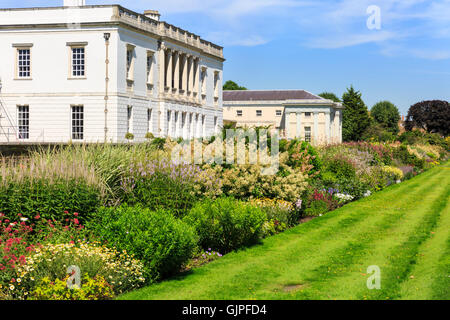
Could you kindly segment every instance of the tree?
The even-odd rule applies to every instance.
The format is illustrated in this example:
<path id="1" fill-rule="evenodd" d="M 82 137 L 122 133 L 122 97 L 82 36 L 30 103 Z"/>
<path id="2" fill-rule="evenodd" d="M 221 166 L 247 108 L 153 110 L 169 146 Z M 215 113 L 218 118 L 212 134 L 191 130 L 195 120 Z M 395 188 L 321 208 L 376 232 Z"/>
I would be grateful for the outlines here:
<path id="1" fill-rule="evenodd" d="M 227 80 L 223 86 L 223 90 L 247 90 L 247 88 L 240 86 L 236 83 L 234 81 L 228 80 L 228 82 Z"/>
<path id="2" fill-rule="evenodd" d="M 370 113 L 375 122 L 379 124 L 387 130 L 395 135 L 399 134 L 399 128 L 398 124 L 401 118 L 398 108 L 395 105 L 388 101 L 382 101 L 375 104 L 372 108 Z"/>
<path id="3" fill-rule="evenodd" d="M 366 129 L 370 126 L 371 121 L 369 116 L 368 109 L 361 97 L 361 93 L 357 90 L 356 92 L 352 85 L 343 95 L 342 99 L 344 107 L 343 114 L 343 123 L 342 132 L 344 141 L 356 141 L 361 140 L 362 135 Z"/>
<path id="4" fill-rule="evenodd" d="M 431 133 L 438 133 L 444 136 L 449 136 L 450 132 L 450 102 L 439 100 L 433 100 L 429 101 L 423 101 L 415 104 L 410 107 L 405 123 L 405 128 L 408 132 L 415 128 L 419 128 Z"/>
<path id="5" fill-rule="evenodd" d="M 325 99 L 331 100 L 335 102 L 341 102 L 341 101 L 334 93 L 328 92 L 323 92 L 318 95 L 319 96 Z"/>

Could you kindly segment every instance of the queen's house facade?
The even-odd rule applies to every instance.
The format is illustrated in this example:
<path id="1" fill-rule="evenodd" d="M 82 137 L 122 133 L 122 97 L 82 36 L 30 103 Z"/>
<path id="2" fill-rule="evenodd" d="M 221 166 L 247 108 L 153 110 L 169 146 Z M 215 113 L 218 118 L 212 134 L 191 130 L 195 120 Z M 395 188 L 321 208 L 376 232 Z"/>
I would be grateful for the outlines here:
<path id="1" fill-rule="evenodd" d="M 317 145 L 338 143 L 342 142 L 342 112 L 343 108 L 342 104 L 325 99 L 303 90 L 265 90 L 261 91 L 245 90 L 243 91 L 224 91 L 223 96 L 224 116 L 224 120 L 236 123 L 237 127 L 256 127 L 260 126 L 271 127 L 279 130 L 282 137 L 289 139 L 296 138 L 307 141 Z"/>
<path id="2" fill-rule="evenodd" d="M 196 35 L 162 21 L 158 12 L 150 10 L 140 14 L 117 5 L 85 5 L 85 0 L 65 0 L 62 7 L 12 9 L 0 9 L 0 75 L 1 79 L 0 100 L 0 143 L 36 143 L 107 142 L 144 141 L 151 136 L 181 138 L 188 139 L 213 135 L 220 130 L 223 122 L 222 98 L 223 48 L 205 40 Z"/>

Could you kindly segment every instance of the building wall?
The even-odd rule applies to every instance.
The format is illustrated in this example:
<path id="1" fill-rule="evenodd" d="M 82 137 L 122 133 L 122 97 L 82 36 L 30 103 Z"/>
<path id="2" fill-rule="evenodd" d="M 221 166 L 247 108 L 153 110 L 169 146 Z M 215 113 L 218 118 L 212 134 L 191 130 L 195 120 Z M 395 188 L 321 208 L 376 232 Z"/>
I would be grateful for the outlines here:
<path id="1" fill-rule="evenodd" d="M 272 128 L 281 129 L 281 135 L 290 139 L 296 138 L 305 139 L 305 128 L 310 126 L 311 132 L 311 139 L 314 144 L 323 144 L 338 143 L 342 141 L 342 125 L 335 116 L 335 112 L 340 112 L 340 120 L 342 117 L 342 111 L 331 106 L 321 105 L 314 106 L 308 105 L 300 105 L 286 106 L 280 103 L 277 106 L 273 101 L 264 106 L 265 102 L 258 103 L 253 101 L 250 105 L 244 102 L 241 104 L 234 102 L 228 105 L 225 101 L 224 110 L 224 119 L 230 121 L 236 121 L 238 127 L 272 126 Z M 327 118 L 329 114 L 329 136 L 327 139 Z M 300 126 L 298 125 L 297 112 L 301 113 L 300 122 Z M 282 110 L 282 116 L 276 116 L 276 110 Z M 257 110 L 262 110 L 262 116 L 255 115 Z M 242 110 L 242 116 L 237 116 L 237 110 Z M 314 112 L 317 112 L 317 126 L 316 126 Z M 306 117 L 306 113 L 310 113 L 310 116 Z"/>
<path id="2" fill-rule="evenodd" d="M 17 126 L 17 105 L 28 105 L 30 112 L 30 139 L 26 142 L 69 142 L 71 137 L 71 105 L 84 105 L 84 142 L 104 141 L 105 111 L 105 93 L 106 47 L 104 37 L 105 32 L 110 33 L 108 103 L 107 123 L 108 129 L 107 141 L 124 143 L 128 125 L 127 108 L 132 106 L 131 130 L 135 137 L 134 141 L 139 142 L 144 141 L 148 128 L 156 136 L 164 136 L 166 110 L 179 110 L 206 116 L 205 135 L 214 135 L 214 117 L 217 117 L 218 127 L 222 126 L 222 91 L 223 61 L 196 52 L 175 41 L 166 44 L 201 57 L 201 67 L 207 67 L 206 86 L 206 97 L 197 104 L 188 102 L 176 97 L 169 99 L 160 95 L 160 77 L 161 69 L 157 37 L 143 31 L 138 31 L 128 26 L 102 25 L 100 21 L 109 21 L 115 13 L 114 7 L 98 7 L 79 9 L 40 9 L 35 12 L 30 10 L 0 11 L 0 25 L 24 23 L 62 23 L 59 27 L 25 28 L 0 28 L 0 50 L 2 58 L 0 62 L 0 75 L 3 87 L 0 93 L 0 99 L 6 109 L 13 126 Z M 74 43 L 84 43 L 86 52 L 86 76 L 82 79 L 73 79 L 70 75 L 70 45 Z M 16 49 L 13 44 L 31 44 L 31 79 L 23 80 L 16 79 Z M 127 83 L 126 52 L 129 44 L 134 45 L 134 83 L 131 91 Z M 147 85 L 147 51 L 154 52 L 152 71 L 153 87 Z M 3 117 L 0 121 L 0 143 L 17 139 L 13 136 L 8 137 L 1 131 L 12 124 Z M 97 26 L 73 25 L 64 25 L 65 21 L 72 21 L 74 13 L 80 23 L 95 21 Z M 216 71 L 219 75 L 218 90 L 214 93 L 214 75 Z M 152 122 L 148 126 L 147 109 L 152 109 Z M 197 84 L 201 86 L 199 78 Z"/>

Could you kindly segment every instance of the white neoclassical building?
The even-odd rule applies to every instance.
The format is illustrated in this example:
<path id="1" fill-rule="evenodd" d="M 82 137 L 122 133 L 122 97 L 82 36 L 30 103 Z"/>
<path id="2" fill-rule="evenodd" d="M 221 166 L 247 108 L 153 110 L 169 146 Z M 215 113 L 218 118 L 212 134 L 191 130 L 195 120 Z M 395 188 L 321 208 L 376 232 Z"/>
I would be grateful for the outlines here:
<path id="1" fill-rule="evenodd" d="M 243 91 L 224 91 L 223 95 L 224 115 L 224 120 L 228 121 L 235 122 L 238 127 L 251 127 L 264 126 L 279 129 L 283 137 L 289 139 L 298 138 L 312 143 L 317 145 L 322 144 L 342 143 L 342 113 L 343 107 L 341 103 L 336 103 L 330 100 L 325 99 L 304 90 L 245 90 Z"/>
<path id="2" fill-rule="evenodd" d="M 189 138 L 214 135 L 222 125 L 222 92 L 223 48 L 205 40 L 194 34 L 162 21 L 158 12 L 150 10 L 140 14 L 117 5 L 85 5 L 85 0 L 61 0 L 61 7 L 13 9 L 0 9 L 0 76 L 1 80 L 0 99 L 0 143 L 52 143 L 83 142 L 124 142 L 127 133 L 132 133 L 135 141 L 144 141 L 148 131 L 158 138 L 166 136 Z"/>

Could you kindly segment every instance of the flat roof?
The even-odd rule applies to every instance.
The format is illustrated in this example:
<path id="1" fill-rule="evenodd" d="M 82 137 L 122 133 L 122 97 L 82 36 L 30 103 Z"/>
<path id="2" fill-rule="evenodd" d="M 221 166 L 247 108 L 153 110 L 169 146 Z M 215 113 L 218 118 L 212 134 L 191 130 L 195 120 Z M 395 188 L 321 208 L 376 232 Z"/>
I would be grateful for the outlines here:
<path id="1" fill-rule="evenodd" d="M 224 90 L 223 93 L 223 100 L 226 101 L 274 101 L 297 100 L 326 100 L 307 91 L 303 90 Z"/>

